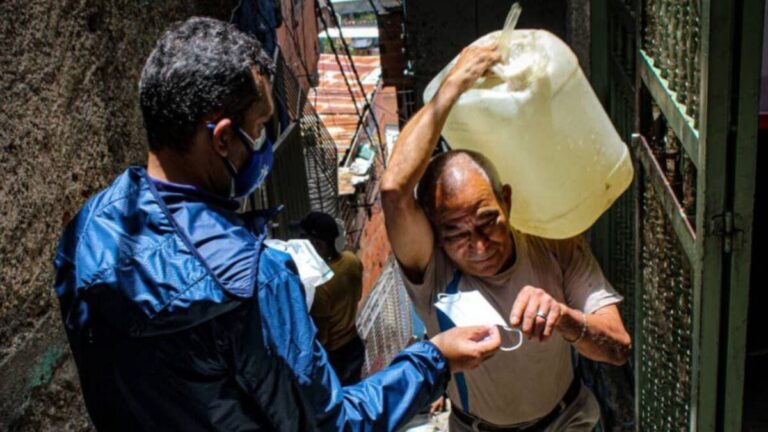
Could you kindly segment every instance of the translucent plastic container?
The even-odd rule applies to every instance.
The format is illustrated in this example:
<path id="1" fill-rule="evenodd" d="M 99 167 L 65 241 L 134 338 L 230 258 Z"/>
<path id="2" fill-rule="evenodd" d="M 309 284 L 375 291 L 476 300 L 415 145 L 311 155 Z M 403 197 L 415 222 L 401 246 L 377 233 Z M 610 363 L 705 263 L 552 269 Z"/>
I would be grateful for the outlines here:
<path id="1" fill-rule="evenodd" d="M 510 184 L 513 190 L 510 222 L 513 227 L 527 233 L 543 237 L 559 239 L 578 235 L 590 227 L 630 185 L 633 177 L 633 169 L 627 146 L 621 140 L 580 68 L 576 57 L 566 44 L 551 33 L 540 30 L 513 30 L 488 34 L 473 44 L 486 44 L 499 39 L 502 63 L 494 66 L 491 74 L 481 79 L 460 97 L 449 115 L 442 134 L 452 148 L 473 150 L 483 153 L 494 162 L 504 183 Z M 427 87 L 424 94 L 425 100 L 430 100 L 455 62 L 455 58 Z"/>

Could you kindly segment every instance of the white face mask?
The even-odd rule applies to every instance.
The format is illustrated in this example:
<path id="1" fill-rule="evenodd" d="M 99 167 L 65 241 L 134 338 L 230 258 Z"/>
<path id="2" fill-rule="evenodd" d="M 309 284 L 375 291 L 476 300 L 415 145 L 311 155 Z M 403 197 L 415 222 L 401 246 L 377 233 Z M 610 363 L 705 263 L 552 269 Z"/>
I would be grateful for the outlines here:
<path id="1" fill-rule="evenodd" d="M 297 267 L 301 281 L 304 286 L 308 310 L 312 307 L 316 287 L 323 284 L 331 279 L 334 275 L 333 271 L 317 253 L 309 240 L 298 239 L 286 241 L 274 239 L 267 239 L 263 243 L 268 247 L 288 253 L 292 258 Z"/>
<path id="2" fill-rule="evenodd" d="M 506 351 L 513 351 L 519 348 L 523 342 L 523 335 L 521 330 L 516 328 L 511 328 L 498 312 L 478 290 L 473 291 L 459 292 L 455 294 L 438 293 L 438 300 L 434 305 L 446 315 L 457 327 L 474 326 L 488 326 L 495 325 L 512 334 L 510 336 L 513 342 L 511 346 L 502 346 L 499 350 Z"/>
<path id="3" fill-rule="evenodd" d="M 242 134 L 242 139 L 246 140 L 246 141 L 250 146 L 252 151 L 256 152 L 260 151 L 267 139 L 266 128 L 262 128 L 259 136 L 255 139 L 251 138 L 246 132 L 241 129 L 240 130 Z"/>

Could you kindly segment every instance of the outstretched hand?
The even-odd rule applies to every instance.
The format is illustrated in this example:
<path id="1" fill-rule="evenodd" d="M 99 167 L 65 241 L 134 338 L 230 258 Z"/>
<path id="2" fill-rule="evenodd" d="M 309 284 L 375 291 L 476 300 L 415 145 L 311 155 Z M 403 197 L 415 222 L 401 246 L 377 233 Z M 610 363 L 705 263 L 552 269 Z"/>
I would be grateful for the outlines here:
<path id="1" fill-rule="evenodd" d="M 474 369 L 487 359 L 494 355 L 501 345 L 501 337 L 497 327 L 474 326 L 472 327 L 456 327 L 434 336 L 431 341 L 447 359 L 452 372 L 464 371 Z"/>

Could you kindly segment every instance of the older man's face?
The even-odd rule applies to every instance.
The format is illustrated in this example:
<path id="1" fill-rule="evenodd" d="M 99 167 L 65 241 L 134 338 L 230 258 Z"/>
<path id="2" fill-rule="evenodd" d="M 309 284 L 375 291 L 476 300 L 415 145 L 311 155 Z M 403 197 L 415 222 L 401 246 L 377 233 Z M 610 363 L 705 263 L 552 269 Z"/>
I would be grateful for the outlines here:
<path id="1" fill-rule="evenodd" d="M 465 273 L 478 276 L 488 276 L 493 275 L 504 269 L 512 254 L 514 246 L 508 224 L 510 204 L 509 189 L 505 187 L 505 198 L 501 203 L 494 193 L 491 185 L 483 173 L 476 169 L 468 168 L 450 174 L 453 178 L 441 183 L 436 190 L 435 208 L 433 218 L 438 242 L 450 259 Z"/>

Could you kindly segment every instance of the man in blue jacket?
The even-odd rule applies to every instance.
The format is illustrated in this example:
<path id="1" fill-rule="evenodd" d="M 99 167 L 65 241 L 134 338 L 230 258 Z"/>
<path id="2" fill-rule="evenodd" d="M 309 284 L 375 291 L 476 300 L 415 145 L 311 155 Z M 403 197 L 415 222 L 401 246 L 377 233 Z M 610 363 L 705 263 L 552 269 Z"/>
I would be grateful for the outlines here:
<path id="1" fill-rule="evenodd" d="M 221 21 L 194 17 L 164 33 L 145 64 L 138 90 L 150 146 L 147 167 L 129 167 L 108 187 L 90 199 L 65 230 L 56 254 L 56 288 L 69 341 L 76 361 L 88 411 L 98 430 L 250 431 L 255 430 L 393 430 L 444 391 L 450 372 L 473 368 L 494 353 L 500 342 L 497 330 L 479 327 L 455 329 L 405 349 L 386 369 L 355 386 L 341 387 L 315 334 L 295 265 L 287 254 L 263 247 L 267 213 L 239 214 L 237 198 L 250 194 L 268 175 L 272 161 L 272 144 L 265 136 L 264 125 L 273 112 L 268 80 L 269 59 L 262 54 L 258 42 Z"/>

